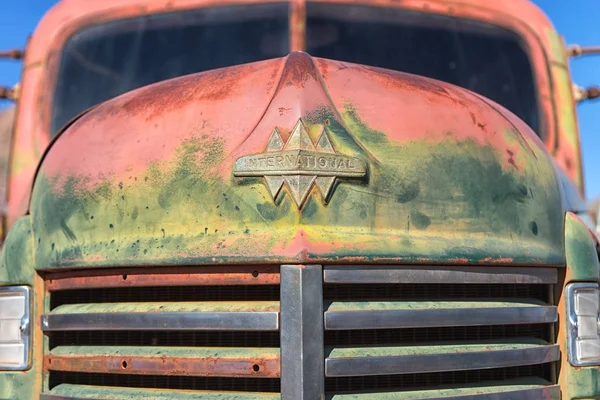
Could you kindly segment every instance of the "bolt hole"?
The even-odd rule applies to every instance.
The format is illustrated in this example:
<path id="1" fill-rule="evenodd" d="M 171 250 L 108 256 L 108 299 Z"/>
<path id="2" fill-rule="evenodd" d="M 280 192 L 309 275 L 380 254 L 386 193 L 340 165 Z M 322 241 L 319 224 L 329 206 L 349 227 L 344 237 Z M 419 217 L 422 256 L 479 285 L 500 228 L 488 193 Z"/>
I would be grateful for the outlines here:
<path id="1" fill-rule="evenodd" d="M 127 368 L 128 364 L 124 359 L 121 364 L 122 368 L 125 369 Z"/>
<path id="2" fill-rule="evenodd" d="M 252 276 L 256 278 L 257 277 L 259 276 L 259 272 L 257 271 L 253 271 L 252 274 Z"/>
<path id="3" fill-rule="evenodd" d="M 258 372 L 260 370 L 260 366 L 258 364 L 254 364 L 252 367 L 252 368 L 254 372 Z"/>
<path id="4" fill-rule="evenodd" d="M 52 364 L 52 360 L 50 357 L 48 360 L 48 364 Z"/>
<path id="5" fill-rule="evenodd" d="M 122 277 L 123 280 L 127 280 L 128 276 L 127 274 L 123 274 Z"/>

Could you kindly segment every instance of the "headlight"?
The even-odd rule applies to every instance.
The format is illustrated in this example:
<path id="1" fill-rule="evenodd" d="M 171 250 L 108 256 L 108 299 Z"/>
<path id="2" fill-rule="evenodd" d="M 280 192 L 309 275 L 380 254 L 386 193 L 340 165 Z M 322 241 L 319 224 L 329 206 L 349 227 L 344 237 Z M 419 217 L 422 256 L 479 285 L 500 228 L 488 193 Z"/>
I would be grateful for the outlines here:
<path id="1" fill-rule="evenodd" d="M 598 284 L 592 283 L 574 283 L 566 286 L 567 299 L 566 303 L 568 315 L 568 354 L 569 362 L 575 366 L 579 366 L 600 365 L 600 335 L 599 324 L 600 302 L 600 289 Z"/>
<path id="2" fill-rule="evenodd" d="M 28 368 L 29 364 L 30 318 L 30 288 L 23 286 L 15 286 L 13 287 L 0 287 L 0 370 L 24 370 Z"/>

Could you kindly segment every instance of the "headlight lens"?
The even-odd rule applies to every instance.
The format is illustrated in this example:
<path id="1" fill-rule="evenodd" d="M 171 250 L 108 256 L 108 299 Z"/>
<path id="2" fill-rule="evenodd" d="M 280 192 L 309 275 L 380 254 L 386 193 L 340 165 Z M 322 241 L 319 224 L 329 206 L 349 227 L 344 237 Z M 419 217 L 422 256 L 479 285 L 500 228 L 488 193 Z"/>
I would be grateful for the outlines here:
<path id="1" fill-rule="evenodd" d="M 16 286 L 14 287 L 0 287 L 0 370 L 24 370 L 28 368 L 29 364 L 30 320 L 30 288 L 23 286 Z"/>
<path id="2" fill-rule="evenodd" d="M 575 366 L 579 366 L 600 365 L 600 331 L 599 327 L 600 301 L 600 288 L 598 284 L 592 283 L 573 283 L 566 286 L 567 296 L 568 328 L 568 354 L 569 362 Z"/>

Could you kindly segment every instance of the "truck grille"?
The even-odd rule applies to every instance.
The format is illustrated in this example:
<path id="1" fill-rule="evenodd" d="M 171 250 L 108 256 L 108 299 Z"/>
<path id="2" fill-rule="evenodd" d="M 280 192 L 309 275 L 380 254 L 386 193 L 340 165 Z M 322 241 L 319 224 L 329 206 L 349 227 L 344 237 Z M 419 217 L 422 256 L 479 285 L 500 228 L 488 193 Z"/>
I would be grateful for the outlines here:
<path id="1" fill-rule="evenodd" d="M 50 341 L 43 365 L 49 373 L 47 399 L 67 399 L 76 397 L 116 399 L 126 397 L 189 395 L 200 396 L 233 391 L 238 398 L 272 397 L 307 398 L 301 387 L 286 390 L 286 385 L 299 380 L 281 375 L 281 365 L 301 354 L 314 364 L 312 379 L 318 381 L 329 399 L 350 394 L 353 399 L 369 398 L 376 394 L 425 399 L 444 397 L 477 399 L 493 393 L 496 399 L 518 399 L 559 398 L 555 367 L 559 354 L 554 335 L 557 312 L 552 299 L 553 285 L 557 283 L 557 271 L 551 268 L 319 266 L 313 282 L 292 279 L 281 285 L 286 269 L 304 269 L 295 266 L 265 267 L 180 268 L 169 273 L 156 269 L 93 272 L 49 274 L 46 282 L 50 295 L 50 310 L 43 318 L 43 328 Z M 307 292 L 293 305 L 286 298 L 297 296 L 295 289 L 305 284 Z M 313 329 L 304 339 L 296 334 L 300 325 Z"/>
<path id="2" fill-rule="evenodd" d="M 124 388 L 188 390 L 210 393 L 231 391 L 240 394 L 272 393 L 277 396 L 280 390 L 279 369 L 279 267 L 225 268 L 214 269 L 189 267 L 165 273 L 164 269 L 128 270 L 119 271 L 64 273 L 49 275 L 46 281 L 50 296 L 50 311 L 43 318 L 43 327 L 49 339 L 44 365 L 48 372 L 49 396 L 69 397 L 70 390 L 97 388 L 120 390 Z M 120 392 L 114 398 L 124 398 L 124 393 Z"/>

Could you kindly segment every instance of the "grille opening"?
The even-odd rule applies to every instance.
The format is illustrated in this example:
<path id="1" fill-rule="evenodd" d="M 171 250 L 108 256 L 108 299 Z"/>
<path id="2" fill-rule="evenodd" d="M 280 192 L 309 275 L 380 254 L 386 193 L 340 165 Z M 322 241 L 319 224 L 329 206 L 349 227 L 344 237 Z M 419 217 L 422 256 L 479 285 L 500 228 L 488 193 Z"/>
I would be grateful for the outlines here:
<path id="1" fill-rule="evenodd" d="M 278 285 L 233 285 L 229 286 L 188 286 L 136 287 L 123 287 L 64 290 L 53 292 L 51 296 L 50 308 L 53 309 L 61 305 L 68 304 L 135 302 L 169 302 L 192 301 L 279 301 L 280 295 L 280 289 Z"/>
<path id="2" fill-rule="evenodd" d="M 545 302 L 549 302 L 549 285 L 516 284 L 408 284 L 325 284 L 323 288 L 325 301 L 349 301 L 372 300 L 425 300 L 448 299 L 483 299 L 498 298 L 504 301 L 508 299 L 535 299 Z"/>
<path id="3" fill-rule="evenodd" d="M 548 382 L 552 382 L 552 363 L 535 365 L 492 369 L 416 374 L 347 377 L 325 378 L 325 392 L 338 394 L 344 392 L 398 390 L 405 391 L 430 389 L 434 386 L 446 386 L 450 387 L 463 384 L 478 384 L 484 382 L 488 385 L 493 385 L 495 380 L 499 385 L 504 380 L 523 378 L 541 378 Z"/>
<path id="4" fill-rule="evenodd" d="M 211 331 L 202 332 L 182 331 L 58 331 L 49 333 L 49 345 L 50 349 L 60 346 L 162 346 L 167 347 L 171 346 L 190 347 L 272 347 L 276 348 L 280 347 L 280 337 L 279 332 L 257 332 L 223 331 L 219 332 Z"/>
<path id="5" fill-rule="evenodd" d="M 548 342 L 552 342 L 550 326 L 546 324 L 525 324 L 520 325 L 477 326 L 422 328 L 413 328 L 370 330 L 357 330 L 325 331 L 324 337 L 325 345 L 329 347 L 342 346 L 370 346 L 393 345 L 398 346 L 430 343 L 435 342 L 463 342 L 489 340 L 500 340 L 516 338 L 540 339 Z"/>
<path id="6" fill-rule="evenodd" d="M 238 378 L 204 377 L 173 376 L 161 375 L 139 375 L 84 373 L 77 372 L 51 371 L 49 375 L 49 390 L 61 384 L 88 385 L 119 387 L 162 389 L 229 391 L 260 392 L 280 392 L 280 380 L 276 378 Z"/>

